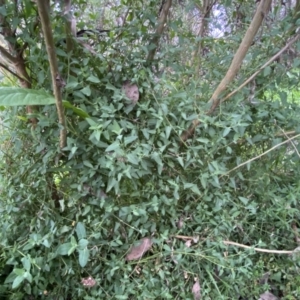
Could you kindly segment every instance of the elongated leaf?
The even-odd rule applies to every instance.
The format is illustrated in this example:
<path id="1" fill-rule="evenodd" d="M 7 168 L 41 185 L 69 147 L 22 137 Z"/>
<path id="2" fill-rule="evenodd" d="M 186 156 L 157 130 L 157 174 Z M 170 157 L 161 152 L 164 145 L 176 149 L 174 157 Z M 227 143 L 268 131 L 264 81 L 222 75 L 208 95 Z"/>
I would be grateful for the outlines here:
<path id="1" fill-rule="evenodd" d="M 18 88 L 14 88 L 0 87 L 0 105 L 7 106 L 31 105 L 47 105 L 54 104 L 56 99 L 52 96 L 43 91 L 37 90 Z"/>
<path id="2" fill-rule="evenodd" d="M 22 282 L 23 282 L 25 278 L 22 276 L 17 276 L 14 281 L 12 285 L 12 287 L 13 289 L 19 287 Z"/>
<path id="3" fill-rule="evenodd" d="M 88 118 L 89 116 L 89 114 L 80 108 L 78 108 L 74 106 L 69 102 L 65 100 L 63 100 L 63 106 L 66 108 L 72 109 L 75 114 L 83 118 Z"/>
<path id="4" fill-rule="evenodd" d="M 14 88 L 0 87 L 0 103 L 1 107 L 6 106 L 15 106 L 38 105 L 48 105 L 55 104 L 56 102 L 55 98 L 44 91 L 38 90 L 27 89 L 19 88 Z M 76 115 L 81 116 L 79 117 L 85 118 L 89 117 L 88 113 L 79 108 L 76 107 L 69 102 L 63 99 L 63 106 L 66 108 L 72 109 Z"/>
<path id="5" fill-rule="evenodd" d="M 86 233 L 85 226 L 82 222 L 78 222 L 76 226 L 76 231 L 78 239 L 79 240 L 86 237 Z"/>
<path id="6" fill-rule="evenodd" d="M 87 264 L 89 257 L 89 250 L 86 248 L 82 250 L 79 250 L 79 263 L 81 267 L 83 267 Z"/>

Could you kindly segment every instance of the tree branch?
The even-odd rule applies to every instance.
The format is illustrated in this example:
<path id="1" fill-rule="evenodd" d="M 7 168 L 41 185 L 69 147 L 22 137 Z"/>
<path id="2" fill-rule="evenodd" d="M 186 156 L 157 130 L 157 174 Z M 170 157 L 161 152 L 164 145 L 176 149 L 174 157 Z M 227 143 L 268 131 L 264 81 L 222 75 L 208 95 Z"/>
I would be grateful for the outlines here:
<path id="1" fill-rule="evenodd" d="M 244 82 L 236 89 L 232 92 L 227 95 L 227 96 L 220 100 L 221 103 L 225 101 L 232 96 L 249 83 L 265 68 L 277 59 L 283 53 L 295 42 L 299 39 L 300 35 L 300 34 L 298 34 L 293 38 L 278 52 L 271 58 L 262 66 L 259 69 L 259 70 L 254 73 Z"/>
<path id="2" fill-rule="evenodd" d="M 154 36 L 152 40 L 150 42 L 149 46 L 154 45 L 154 48 L 150 50 L 148 54 L 147 61 L 148 63 L 152 61 L 153 60 L 157 49 L 159 44 L 159 40 L 161 35 L 162 34 L 166 23 L 169 10 L 172 4 L 172 0 L 166 0 L 164 4 L 163 5 L 158 21 L 158 25 Z"/>
<path id="3" fill-rule="evenodd" d="M 270 8 L 272 0 L 264 0 L 261 1 L 244 37 L 236 53 L 226 74 L 214 92 L 209 102 L 210 108 L 207 114 L 211 114 L 219 105 L 221 100 L 220 95 L 225 91 L 228 86 L 232 81 L 238 72 L 240 68 L 244 58 L 253 41 L 253 40 L 259 29 L 265 16 L 266 16 Z M 191 136 L 194 132 L 196 128 L 201 122 L 198 120 L 194 120 L 193 123 L 187 131 L 183 132 L 181 136 L 181 140 L 184 141 Z"/>
<path id="4" fill-rule="evenodd" d="M 66 144 L 66 137 L 67 133 L 66 128 L 66 124 L 63 106 L 62 102 L 61 87 L 61 81 L 59 73 L 53 37 L 49 14 L 49 8 L 45 1 L 37 1 L 38 10 L 41 21 L 46 47 L 49 59 L 51 74 L 54 93 L 58 115 L 59 122 L 62 127 L 60 131 L 60 149 L 64 148 Z"/>
<path id="5" fill-rule="evenodd" d="M 24 79 L 23 78 L 19 76 L 20 75 L 16 73 L 9 69 L 9 67 L 0 62 L 0 67 L 2 68 L 11 74 L 19 79 L 20 81 Z"/>
<path id="6" fill-rule="evenodd" d="M 73 49 L 74 45 L 73 41 L 72 36 L 76 36 L 76 19 L 72 16 L 71 5 L 71 0 L 64 0 L 64 6 L 63 15 L 65 19 L 65 28 L 66 36 L 67 52 L 70 53 Z"/>
<path id="7" fill-rule="evenodd" d="M 4 58 L 8 60 L 9 62 L 14 64 L 17 63 L 18 59 L 14 56 L 9 53 L 4 47 L 0 45 L 0 52 Z"/>
<path id="8" fill-rule="evenodd" d="M 298 134 L 294 136 L 289 138 L 290 137 L 287 137 L 288 139 L 276 145 L 264 152 L 240 164 L 232 169 L 228 171 L 224 174 L 219 177 L 221 178 L 228 175 L 228 174 L 241 167 L 248 164 L 249 163 L 258 159 L 272 151 L 281 146 L 287 143 L 289 143 L 293 140 L 300 137 L 300 134 Z"/>

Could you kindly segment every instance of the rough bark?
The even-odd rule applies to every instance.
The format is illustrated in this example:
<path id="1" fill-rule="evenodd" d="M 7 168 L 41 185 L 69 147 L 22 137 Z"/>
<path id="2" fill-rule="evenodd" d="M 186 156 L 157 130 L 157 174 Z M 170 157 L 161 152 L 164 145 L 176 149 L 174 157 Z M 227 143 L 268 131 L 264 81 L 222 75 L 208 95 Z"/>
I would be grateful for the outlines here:
<path id="1" fill-rule="evenodd" d="M 8 50 L 4 47 L 0 45 L 0 62 L 3 68 L 9 71 L 10 73 L 18 78 L 21 86 L 24 88 L 31 88 L 31 79 L 26 69 L 26 62 L 23 56 L 24 46 L 22 48 L 16 40 L 16 32 L 11 27 L 8 21 L 4 15 L 0 15 L 1 32 L 5 39 L 7 44 Z M 26 107 L 26 112 L 30 114 L 33 113 L 33 109 L 30 105 Z M 30 120 L 34 127 L 37 123 L 36 118 L 31 118 Z M 4 0 L 0 0 L 0 6 L 6 6 L 6 1 Z M 15 17 L 17 17 L 17 2 L 15 2 Z M 15 70 L 11 70 L 12 67 Z"/>

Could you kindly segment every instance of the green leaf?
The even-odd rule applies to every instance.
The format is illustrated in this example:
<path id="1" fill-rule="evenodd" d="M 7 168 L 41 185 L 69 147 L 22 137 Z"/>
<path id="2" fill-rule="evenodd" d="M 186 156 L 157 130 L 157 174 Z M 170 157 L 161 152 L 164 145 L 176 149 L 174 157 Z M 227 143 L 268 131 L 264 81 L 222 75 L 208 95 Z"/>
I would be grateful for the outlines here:
<path id="1" fill-rule="evenodd" d="M 68 251 L 67 255 L 70 256 L 77 248 L 77 243 L 76 245 L 72 244 L 72 246 Z"/>
<path id="2" fill-rule="evenodd" d="M 179 163 L 183 168 L 184 166 L 184 162 L 182 157 L 177 157 L 177 159 Z"/>
<path id="3" fill-rule="evenodd" d="M 55 104 L 56 101 L 54 97 L 50 95 L 43 91 L 37 90 L 18 88 L 14 88 L 0 87 L 0 105 L 6 106 L 33 105 L 46 105 Z"/>
<path id="4" fill-rule="evenodd" d="M 87 247 L 88 243 L 89 243 L 88 240 L 84 239 L 80 239 L 82 240 L 79 240 L 77 249 L 78 248 L 80 250 L 82 250 Z"/>
<path id="5" fill-rule="evenodd" d="M 89 81 L 93 83 L 100 83 L 100 81 L 96 76 L 92 75 L 88 77 L 87 80 L 88 81 Z"/>
<path id="6" fill-rule="evenodd" d="M 138 138 L 137 136 L 128 136 L 130 137 L 125 137 L 124 141 L 125 145 L 127 145 L 132 142 Z"/>
<path id="7" fill-rule="evenodd" d="M 32 281 L 32 276 L 29 272 L 25 272 L 23 276 L 25 279 L 31 283 Z"/>
<path id="8" fill-rule="evenodd" d="M 12 287 L 14 289 L 20 286 L 21 283 L 23 282 L 25 278 L 22 276 L 17 276 L 13 282 Z"/>
<path id="9" fill-rule="evenodd" d="M 166 126 L 165 129 L 166 139 L 169 139 L 172 128 L 171 126 Z"/>
<path id="10" fill-rule="evenodd" d="M 85 267 L 88 261 L 89 257 L 89 251 L 86 247 L 84 250 L 79 250 L 79 263 L 81 267 Z"/>
<path id="11" fill-rule="evenodd" d="M 156 161 L 156 163 L 160 166 L 164 165 L 163 164 L 159 154 L 160 153 L 154 152 L 151 156 L 152 159 Z"/>
<path id="12" fill-rule="evenodd" d="M 69 251 L 73 246 L 71 243 L 63 243 L 65 244 L 61 244 L 58 248 L 56 252 L 59 255 L 68 255 Z"/>
<path id="13" fill-rule="evenodd" d="M 62 103 L 63 101 L 63 106 L 66 108 L 72 109 L 75 114 L 83 118 L 88 118 L 89 116 L 89 114 L 80 108 L 78 108 L 71 104 L 69 101 L 63 100 Z"/>
<path id="14" fill-rule="evenodd" d="M 105 152 L 108 152 L 113 151 L 117 149 L 119 149 L 120 143 L 119 145 L 119 141 L 116 141 L 113 143 L 105 149 Z"/>
<path id="15" fill-rule="evenodd" d="M 205 138 L 197 138 L 196 140 L 200 142 L 200 143 L 204 143 L 205 144 L 209 143 L 209 139 Z"/>
<path id="16" fill-rule="evenodd" d="M 73 247 L 74 245 L 77 246 L 77 242 L 73 234 L 71 237 L 71 243 Z"/>
<path id="17" fill-rule="evenodd" d="M 25 270 L 23 269 L 15 268 L 14 271 L 15 274 L 19 276 L 23 276 L 25 272 Z"/>
<path id="18" fill-rule="evenodd" d="M 200 191 L 197 185 L 192 183 L 185 183 L 184 185 L 184 189 L 191 189 L 195 194 L 200 195 L 201 195 Z"/>
<path id="19" fill-rule="evenodd" d="M 271 75 L 270 74 L 272 70 L 270 66 L 268 66 L 264 69 L 263 74 L 265 76 Z"/>
<path id="20" fill-rule="evenodd" d="M 83 164 L 88 167 L 93 169 L 93 165 L 88 161 L 85 160 L 84 162 L 83 160 Z"/>
<path id="21" fill-rule="evenodd" d="M 231 130 L 231 129 L 232 128 L 228 127 L 224 129 L 223 133 L 223 137 L 227 136 Z"/>
<path id="22" fill-rule="evenodd" d="M 14 271 L 14 269 L 6 278 L 4 282 L 5 284 L 8 283 L 12 283 L 15 279 L 17 276 Z"/>
<path id="23" fill-rule="evenodd" d="M 86 237 L 86 231 L 85 226 L 82 222 L 78 222 L 76 226 L 76 232 L 78 240 L 82 239 Z"/>
<path id="24" fill-rule="evenodd" d="M 44 91 L 38 90 L 27 89 L 17 88 L 10 88 L 0 87 L 0 105 L 5 106 L 16 106 L 39 105 L 50 105 L 56 103 L 56 99 Z M 81 116 L 79 117 L 85 118 L 89 117 L 88 113 L 79 108 L 76 107 L 69 102 L 63 99 L 63 106 L 66 108 L 72 109 L 76 115 Z"/>
<path id="25" fill-rule="evenodd" d="M 92 119 L 91 118 L 87 118 L 86 120 L 89 124 L 91 127 L 97 127 L 99 124 Z"/>
<path id="26" fill-rule="evenodd" d="M 114 119 L 113 125 L 112 123 L 111 131 L 117 134 L 117 135 L 121 134 L 122 130 L 122 129 L 116 121 Z"/>
<path id="27" fill-rule="evenodd" d="M 89 86 L 88 86 L 84 87 L 84 88 L 80 90 L 83 94 L 89 97 L 91 94 L 91 90 Z"/>
<path id="28" fill-rule="evenodd" d="M 24 269 L 29 272 L 31 267 L 31 263 L 30 259 L 26 258 L 28 257 L 24 257 L 21 259 Z"/>
<path id="29" fill-rule="evenodd" d="M 114 187 L 115 187 L 118 182 L 117 181 L 115 178 L 109 178 L 107 187 L 106 192 L 108 192 Z"/>
<path id="30" fill-rule="evenodd" d="M 139 160 L 137 156 L 135 154 L 131 153 L 127 155 L 127 160 L 131 163 L 137 165 L 139 164 Z"/>
<path id="31" fill-rule="evenodd" d="M 247 205 L 247 204 L 249 200 L 247 198 L 243 197 L 239 197 L 240 201 L 245 205 Z"/>

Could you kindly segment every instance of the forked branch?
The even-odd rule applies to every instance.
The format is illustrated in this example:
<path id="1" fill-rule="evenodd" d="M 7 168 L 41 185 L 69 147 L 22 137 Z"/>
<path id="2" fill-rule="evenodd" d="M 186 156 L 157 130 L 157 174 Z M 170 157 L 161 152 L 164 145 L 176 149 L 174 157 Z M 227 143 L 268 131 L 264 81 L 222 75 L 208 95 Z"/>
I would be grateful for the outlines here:
<path id="1" fill-rule="evenodd" d="M 263 0 L 265 1 L 260 1 L 260 3 L 249 27 L 236 53 L 226 74 L 214 92 L 209 102 L 210 108 L 207 114 L 211 114 L 219 105 L 221 100 L 220 97 L 225 90 L 232 81 L 238 72 L 245 57 L 247 52 L 251 45 L 261 25 L 264 18 L 267 14 L 270 8 L 272 0 Z M 183 142 L 193 134 L 197 126 L 200 124 L 200 120 L 194 120 L 193 123 L 188 130 L 182 133 L 181 138 Z"/>

